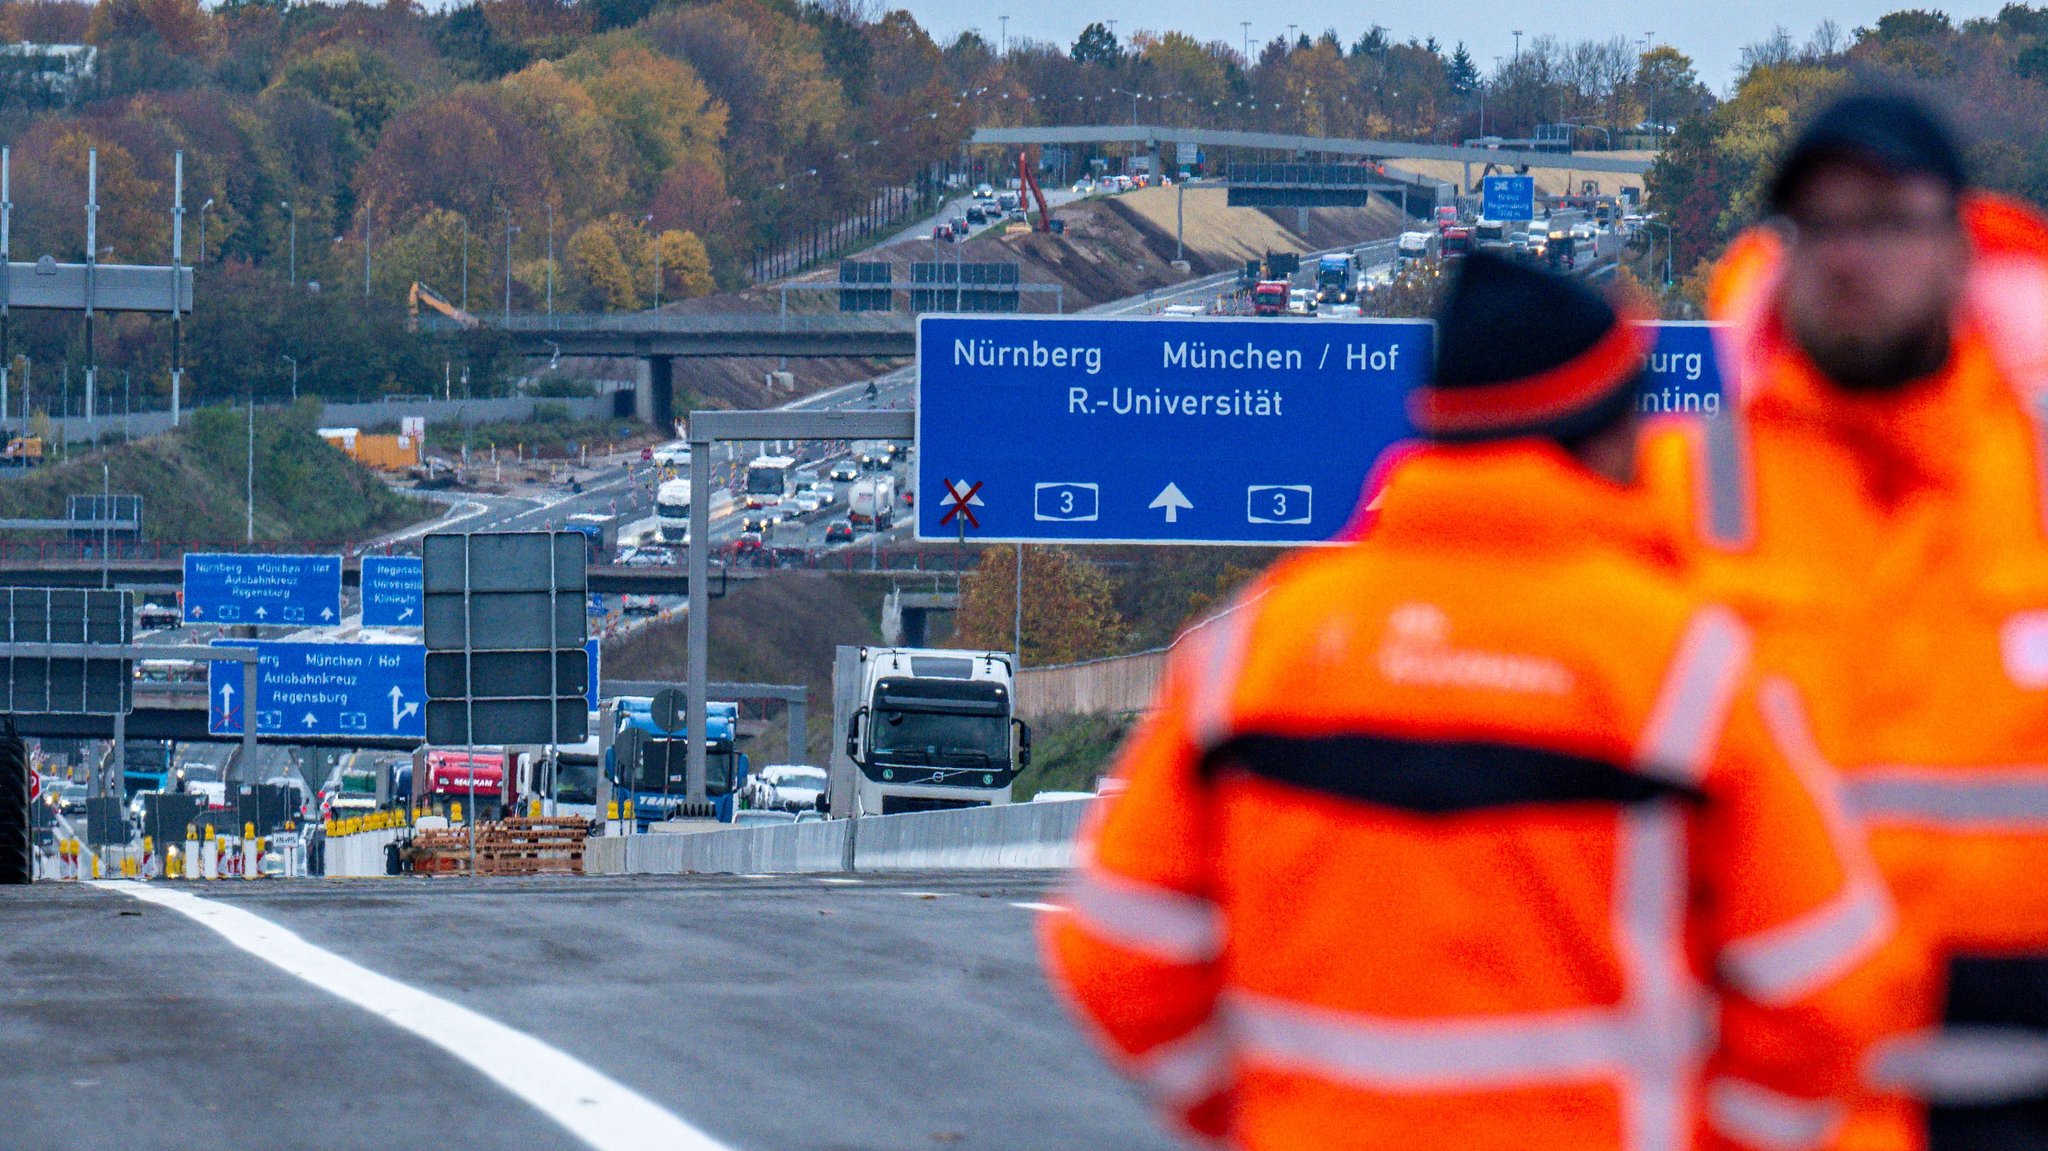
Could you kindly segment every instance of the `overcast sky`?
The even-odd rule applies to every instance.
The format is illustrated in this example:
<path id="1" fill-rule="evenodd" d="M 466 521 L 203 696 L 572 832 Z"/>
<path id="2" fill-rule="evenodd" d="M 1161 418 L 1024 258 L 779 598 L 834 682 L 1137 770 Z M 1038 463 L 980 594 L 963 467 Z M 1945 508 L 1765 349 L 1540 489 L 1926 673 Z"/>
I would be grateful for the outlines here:
<path id="1" fill-rule="evenodd" d="M 1247 4 L 1240 0 L 1123 0 L 1070 3 L 1011 3 L 1001 0 L 883 0 L 888 7 L 905 7 L 943 43 L 970 27 L 997 42 L 1007 13 L 1009 35 L 1070 45 L 1089 21 L 1115 19 L 1120 39 L 1136 29 L 1175 30 L 1241 47 L 1246 32 L 1239 22 L 1250 18 L 1253 47 L 1287 33 L 1287 20 L 1314 35 L 1333 24 L 1347 46 L 1372 22 L 1388 26 L 1397 39 L 1437 37 L 1447 50 L 1462 39 L 1482 70 L 1491 72 L 1493 58 L 1514 52 L 1513 29 L 1521 29 L 1527 38 L 1547 33 L 1566 40 L 1603 39 L 1619 34 L 1638 41 L 1647 32 L 1693 56 L 1702 80 L 1721 94 L 1730 86 L 1741 47 L 1767 36 L 1781 24 L 1801 43 L 1823 19 L 1833 19 L 1847 32 L 1890 11 L 1917 6 L 1910 0 L 1812 0 L 1791 4 L 1761 0 L 1641 0 L 1627 7 L 1549 0 L 1508 3 L 1491 0 L 1382 0 L 1374 5 Z M 1956 20 L 1995 14 L 2004 0 L 1963 0 L 1917 5 L 1942 9 Z"/>

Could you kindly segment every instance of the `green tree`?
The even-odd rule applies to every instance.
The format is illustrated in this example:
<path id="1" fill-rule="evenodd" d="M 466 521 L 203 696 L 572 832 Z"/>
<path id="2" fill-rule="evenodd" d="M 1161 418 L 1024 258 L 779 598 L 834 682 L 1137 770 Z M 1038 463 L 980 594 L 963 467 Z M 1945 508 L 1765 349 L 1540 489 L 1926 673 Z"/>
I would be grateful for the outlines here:
<path id="1" fill-rule="evenodd" d="M 1476 92 L 1481 82 L 1479 71 L 1461 40 L 1445 65 L 1445 80 L 1454 94 L 1464 96 Z"/>
<path id="2" fill-rule="evenodd" d="M 363 140 L 371 143 L 391 116 L 412 99 L 413 86 L 396 71 L 387 56 L 352 45 L 333 45 L 294 60 L 287 67 L 278 85 L 296 88 L 343 115 Z"/>
<path id="3" fill-rule="evenodd" d="M 1115 34 L 1101 22 L 1092 22 L 1083 30 L 1070 49 L 1071 60 L 1080 64 L 1094 64 L 1106 67 L 1115 67 L 1123 60 L 1123 51 Z"/>

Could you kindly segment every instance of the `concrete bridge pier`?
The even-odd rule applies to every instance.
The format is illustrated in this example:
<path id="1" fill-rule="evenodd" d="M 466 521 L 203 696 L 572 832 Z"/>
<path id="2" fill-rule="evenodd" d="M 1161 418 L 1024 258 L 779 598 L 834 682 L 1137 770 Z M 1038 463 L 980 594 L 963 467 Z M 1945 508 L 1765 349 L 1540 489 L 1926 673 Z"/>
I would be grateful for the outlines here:
<path id="1" fill-rule="evenodd" d="M 674 358 L 667 356 L 649 356 L 641 358 L 635 379 L 634 418 L 664 430 L 665 434 L 672 431 L 675 421 L 674 390 Z"/>

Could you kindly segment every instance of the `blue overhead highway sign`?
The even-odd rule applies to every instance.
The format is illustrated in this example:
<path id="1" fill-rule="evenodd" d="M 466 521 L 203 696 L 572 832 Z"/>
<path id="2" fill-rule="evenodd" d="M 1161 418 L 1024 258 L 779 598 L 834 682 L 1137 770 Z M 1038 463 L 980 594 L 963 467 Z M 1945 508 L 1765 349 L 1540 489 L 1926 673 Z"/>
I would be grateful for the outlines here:
<path id="1" fill-rule="evenodd" d="M 259 649 L 257 731 L 261 735 L 298 736 L 363 736 L 424 738 L 425 647 L 417 644 L 308 643 L 220 640 L 215 643 Z M 241 664 L 230 661 L 211 661 L 208 679 L 208 732 L 217 735 L 241 735 L 246 717 Z"/>
<path id="2" fill-rule="evenodd" d="M 1718 419 L 1724 412 L 1724 384 L 1713 341 L 1713 333 L 1720 325 L 1712 323 L 1667 321 L 1654 324 L 1658 334 L 1646 364 L 1640 407 L 1645 416 L 1675 414 Z"/>
<path id="3" fill-rule="evenodd" d="M 1526 221 L 1534 219 L 1534 178 L 1526 175 L 1495 175 L 1482 178 L 1482 215 L 1485 219 L 1499 221 Z"/>
<path id="4" fill-rule="evenodd" d="M 411 556 L 367 556 L 362 561 L 361 582 L 362 624 L 366 627 L 421 627 L 423 598 L 422 565 L 420 558 Z"/>
<path id="5" fill-rule="evenodd" d="M 923 317 L 919 324 L 917 529 L 920 539 L 954 539 L 962 524 L 973 539 L 1075 542 L 1285 544 L 1327 540 L 1349 521 L 1364 484 L 1382 450 L 1413 434 L 1405 406 L 1407 393 L 1430 369 L 1434 329 L 1428 321 L 1208 318 Z M 972 493 L 971 514 L 939 522 L 956 503 L 947 492 Z"/>
<path id="6" fill-rule="evenodd" d="M 188 624 L 248 624 L 282 626 L 332 626 L 340 621 L 341 560 L 338 556 L 187 553 L 184 557 L 184 621 Z"/>

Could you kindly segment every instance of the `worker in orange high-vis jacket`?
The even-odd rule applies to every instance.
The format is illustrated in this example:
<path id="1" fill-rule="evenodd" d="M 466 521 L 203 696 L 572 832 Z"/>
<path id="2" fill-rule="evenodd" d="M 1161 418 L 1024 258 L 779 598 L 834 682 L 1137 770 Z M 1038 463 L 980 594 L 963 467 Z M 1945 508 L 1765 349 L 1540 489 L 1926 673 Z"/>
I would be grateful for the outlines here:
<path id="1" fill-rule="evenodd" d="M 1787 699 L 1751 672 L 1748 631 L 1729 611 L 1701 603 L 1677 581 L 1674 548 L 1630 483 L 1641 334 L 1599 295 L 1535 269 L 1477 254 L 1466 261 L 1441 317 L 1439 364 L 1412 411 L 1430 441 L 1389 470 L 1375 527 L 1363 542 L 1293 556 L 1176 645 L 1157 706 L 1120 755 L 1121 790 L 1088 825 L 1077 870 L 1043 928 L 1050 969 L 1116 1061 L 1189 1130 L 1259 1151 L 1814 1148 L 1832 1133 L 1868 1027 L 1868 955 L 1891 917 L 1881 886 L 1834 807 L 1825 773 L 1782 753 Z"/>
<path id="2" fill-rule="evenodd" d="M 1752 622 L 1764 660 L 1789 670 L 1802 695 L 1807 753 L 1840 769 L 1846 802 L 1863 820 L 1900 912 L 1893 960 L 1917 974 L 1840 1143 L 1853 1151 L 1973 1151 L 2048 1147 L 2048 691 L 2048 533 L 2044 533 L 2042 401 L 2048 400 L 2048 223 L 2026 207 L 1970 190 L 1954 138 L 1928 109 L 1892 94 L 1854 94 L 1819 114 L 1794 142 L 1768 192 L 1772 221 L 1736 240 L 1712 278 L 1710 314 L 1722 319 L 1721 368 L 1733 394 L 1723 417 L 1652 436 L 1644 457 L 1650 484 L 1696 528 L 1700 585 Z"/>

